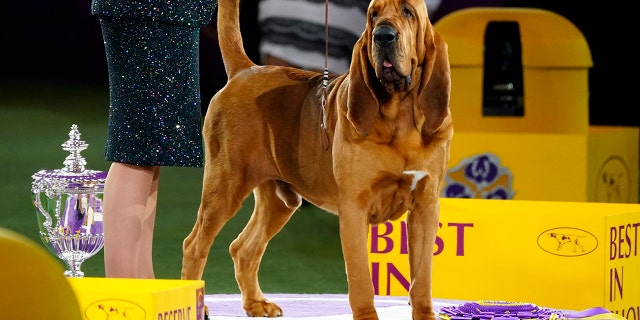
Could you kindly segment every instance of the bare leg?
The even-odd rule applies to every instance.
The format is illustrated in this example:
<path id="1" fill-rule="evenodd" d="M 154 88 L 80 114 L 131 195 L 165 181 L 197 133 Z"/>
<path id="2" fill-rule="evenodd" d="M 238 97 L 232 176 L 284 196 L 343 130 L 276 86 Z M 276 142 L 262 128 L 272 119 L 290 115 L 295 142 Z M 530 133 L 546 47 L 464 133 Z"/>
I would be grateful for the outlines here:
<path id="1" fill-rule="evenodd" d="M 159 167 L 149 166 L 139 166 L 114 162 L 111 166 L 106 180 L 103 199 L 104 203 L 104 232 L 105 242 L 104 251 L 105 273 L 106 277 L 129 278 L 154 278 L 152 258 L 152 246 L 156 209 L 159 174 Z"/>

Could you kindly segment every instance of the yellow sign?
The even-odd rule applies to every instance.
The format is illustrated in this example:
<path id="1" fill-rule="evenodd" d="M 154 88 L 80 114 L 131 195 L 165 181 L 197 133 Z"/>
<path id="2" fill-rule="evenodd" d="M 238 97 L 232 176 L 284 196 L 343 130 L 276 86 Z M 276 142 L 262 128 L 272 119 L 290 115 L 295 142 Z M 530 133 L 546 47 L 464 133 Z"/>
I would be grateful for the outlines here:
<path id="1" fill-rule="evenodd" d="M 463 300 L 499 300 L 525 302 L 558 309 L 581 310 L 598 306 L 606 308 L 631 320 L 640 320 L 640 204 L 559 202 L 442 198 L 438 235 L 434 248 L 433 293 L 435 298 Z M 407 258 L 406 227 L 404 218 L 370 227 L 369 247 L 372 279 L 377 295 L 408 295 L 410 280 Z"/>

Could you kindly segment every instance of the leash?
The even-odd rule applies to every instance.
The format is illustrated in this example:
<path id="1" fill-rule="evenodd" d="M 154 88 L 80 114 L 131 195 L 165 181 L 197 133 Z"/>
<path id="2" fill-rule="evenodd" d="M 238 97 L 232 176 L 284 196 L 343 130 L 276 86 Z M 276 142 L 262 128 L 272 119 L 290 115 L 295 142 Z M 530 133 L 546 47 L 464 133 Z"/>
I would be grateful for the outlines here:
<path id="1" fill-rule="evenodd" d="M 322 83 L 323 89 L 321 100 L 322 121 L 321 126 L 325 134 L 326 141 L 325 152 L 329 147 L 329 139 L 327 129 L 326 109 L 327 97 L 327 91 L 329 79 L 328 62 L 329 47 L 328 43 L 329 35 L 328 14 L 329 6 L 329 0 L 325 0 L 325 57 L 324 66 L 323 79 Z"/>

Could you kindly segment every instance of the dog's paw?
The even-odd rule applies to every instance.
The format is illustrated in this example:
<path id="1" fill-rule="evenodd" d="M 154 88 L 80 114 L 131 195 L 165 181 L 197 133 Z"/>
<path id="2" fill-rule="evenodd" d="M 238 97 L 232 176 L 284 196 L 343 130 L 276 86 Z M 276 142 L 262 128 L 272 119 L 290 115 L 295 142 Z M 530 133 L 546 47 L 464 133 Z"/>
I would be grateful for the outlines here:
<path id="1" fill-rule="evenodd" d="M 251 304 L 247 307 L 244 308 L 248 316 L 253 317 L 282 317 L 283 313 L 282 309 L 274 303 L 269 301 L 258 301 Z"/>

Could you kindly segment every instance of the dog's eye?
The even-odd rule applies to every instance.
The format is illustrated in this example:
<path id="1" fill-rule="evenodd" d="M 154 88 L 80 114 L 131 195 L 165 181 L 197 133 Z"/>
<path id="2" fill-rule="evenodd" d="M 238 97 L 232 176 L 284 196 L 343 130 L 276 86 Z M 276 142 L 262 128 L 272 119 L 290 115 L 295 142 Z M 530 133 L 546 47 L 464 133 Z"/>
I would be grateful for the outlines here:
<path id="1" fill-rule="evenodd" d="M 371 18 L 372 22 L 373 21 L 377 20 L 378 16 L 378 12 L 377 11 L 373 11 L 373 9 L 370 14 Z"/>
<path id="2" fill-rule="evenodd" d="M 412 18 L 413 17 L 413 13 L 409 7 L 405 5 L 403 8 L 403 15 L 408 18 Z"/>

